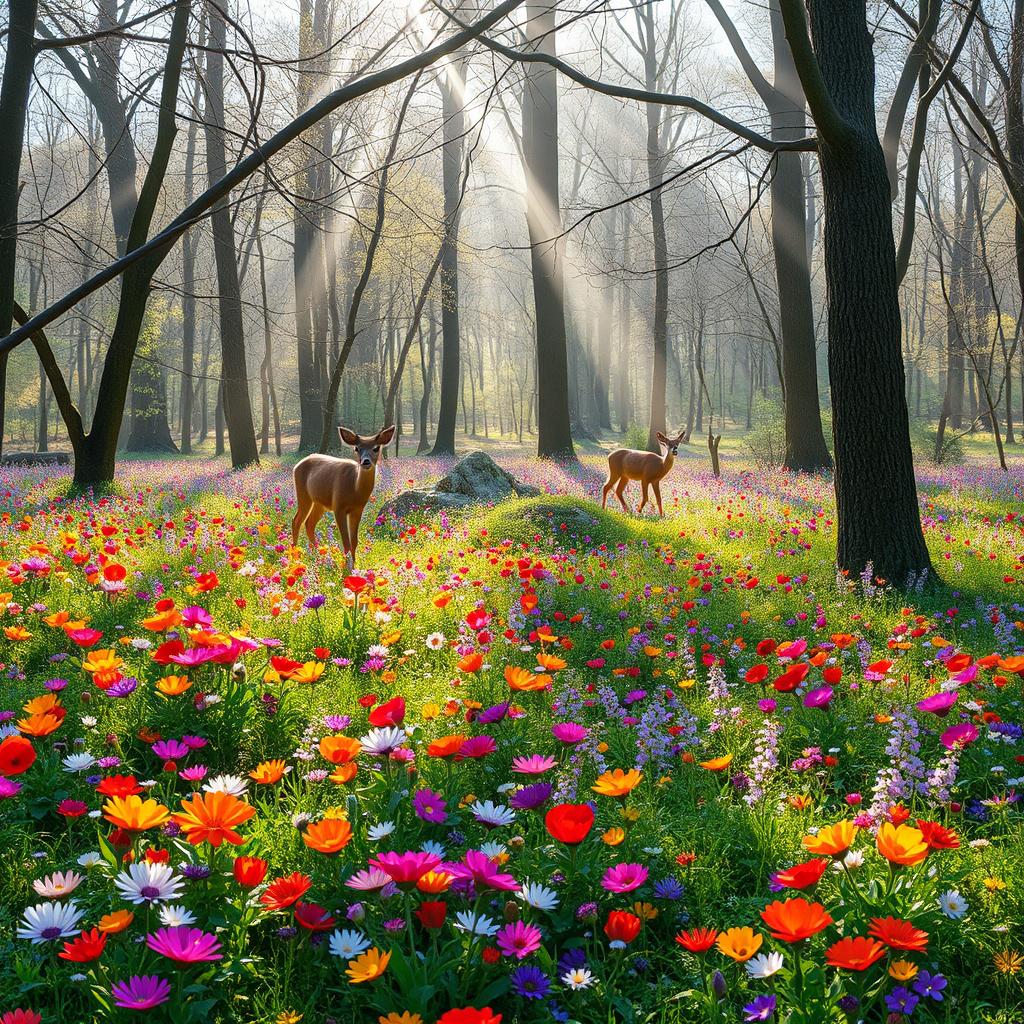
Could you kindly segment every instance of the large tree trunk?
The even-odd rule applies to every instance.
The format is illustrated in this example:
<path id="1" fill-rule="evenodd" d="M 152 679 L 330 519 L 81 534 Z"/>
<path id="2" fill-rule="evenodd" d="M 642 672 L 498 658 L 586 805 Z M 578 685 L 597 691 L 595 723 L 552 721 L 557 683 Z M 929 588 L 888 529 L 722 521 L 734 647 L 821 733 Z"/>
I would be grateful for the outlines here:
<path id="1" fill-rule="evenodd" d="M 523 120 L 523 155 L 526 167 L 527 214 L 535 308 L 537 390 L 538 457 L 544 458 L 575 459 L 570 423 L 564 292 L 565 249 L 559 206 L 557 71 L 537 61 L 524 67 Z M 529 44 L 537 51 L 555 55 L 555 8 L 542 5 L 526 6 Z"/>
<path id="2" fill-rule="evenodd" d="M 238 267 L 233 225 L 230 214 L 228 197 L 224 197 L 212 208 L 211 219 L 217 275 L 221 337 L 223 406 L 233 469 L 238 469 L 259 462 L 251 409 Z M 211 185 L 226 174 L 224 90 L 224 51 L 226 47 L 226 18 L 219 8 L 210 3 L 208 8 L 210 45 L 206 73 L 207 98 L 205 124 L 208 175 Z"/>
<path id="3" fill-rule="evenodd" d="M 805 181 L 801 153 L 780 151 L 770 188 L 772 240 L 777 282 L 785 400 L 785 467 L 792 470 L 813 472 L 832 467 L 832 461 L 822 432 L 817 375 L 815 331 L 807 237 Z M 804 95 L 785 33 L 777 0 L 771 0 L 771 23 L 774 52 L 774 98 L 770 111 L 772 138 L 780 141 L 802 138 L 806 131 Z"/>
<path id="4" fill-rule="evenodd" d="M 442 168 L 444 211 L 444 230 L 440 271 L 442 335 L 438 424 L 431 455 L 454 455 L 458 396 L 460 381 L 460 324 L 457 250 L 461 196 L 461 181 L 465 126 L 464 99 L 464 61 L 454 60 L 442 72 L 439 80 L 442 98 Z"/>
<path id="5" fill-rule="evenodd" d="M 14 312 L 18 209 L 20 194 L 20 171 L 29 93 L 35 56 L 34 31 L 37 9 L 37 0 L 10 0 L 6 57 L 0 94 L 0 337 L 7 335 L 13 326 Z M 5 428 L 8 352 L 0 353 L 0 450 L 2 450 Z"/>
<path id="6" fill-rule="evenodd" d="M 838 126 L 821 111 L 819 154 L 823 187 L 825 266 L 828 301 L 829 361 L 834 427 L 839 567 L 854 576 L 866 571 L 902 587 L 911 576 L 931 567 L 921 526 L 912 459 L 901 350 L 901 328 L 888 176 L 875 122 L 874 62 L 864 0 L 809 0 L 814 50 L 833 111 L 841 119 Z M 806 71 L 801 76 L 805 85 L 814 76 Z M 793 39 L 787 13 L 787 34 Z"/>

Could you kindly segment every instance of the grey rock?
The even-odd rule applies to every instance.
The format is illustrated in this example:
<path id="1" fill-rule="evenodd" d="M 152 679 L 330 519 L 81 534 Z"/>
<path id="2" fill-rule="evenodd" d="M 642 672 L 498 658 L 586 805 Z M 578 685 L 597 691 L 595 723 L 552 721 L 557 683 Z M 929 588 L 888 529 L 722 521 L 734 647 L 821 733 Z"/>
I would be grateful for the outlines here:
<path id="1" fill-rule="evenodd" d="M 0 463 L 5 466 L 67 466 L 71 464 L 71 455 L 66 452 L 17 452 L 4 455 Z"/>

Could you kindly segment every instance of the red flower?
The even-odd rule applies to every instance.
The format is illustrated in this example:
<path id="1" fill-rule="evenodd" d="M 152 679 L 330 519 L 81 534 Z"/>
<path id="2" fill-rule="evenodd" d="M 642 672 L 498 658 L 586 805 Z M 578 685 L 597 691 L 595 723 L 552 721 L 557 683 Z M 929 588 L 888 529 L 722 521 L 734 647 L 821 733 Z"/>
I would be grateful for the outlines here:
<path id="1" fill-rule="evenodd" d="M 438 929 L 445 923 L 447 908 L 446 903 L 439 901 L 423 901 L 414 913 L 424 928 L 431 929 Z"/>
<path id="2" fill-rule="evenodd" d="M 294 914 L 296 923 L 309 931 L 316 932 L 329 930 L 335 926 L 336 921 L 325 908 L 317 905 L 299 902 L 295 907 Z"/>
<path id="3" fill-rule="evenodd" d="M 367 708 L 372 707 L 377 701 L 377 694 L 366 694 L 357 699 L 361 707 Z"/>
<path id="4" fill-rule="evenodd" d="M 71 799 L 64 799 L 58 805 L 56 809 L 58 813 L 68 818 L 75 818 L 83 816 L 88 810 L 88 805 L 83 801 Z"/>
<path id="5" fill-rule="evenodd" d="M 714 945 L 718 934 L 715 928 L 696 928 L 689 931 L 682 931 L 675 936 L 675 941 L 689 951 L 695 953 L 704 953 Z"/>
<path id="6" fill-rule="evenodd" d="M 756 664 L 745 672 L 745 679 L 748 683 L 755 684 L 762 683 L 767 677 L 769 670 L 767 665 L 763 664 Z"/>
<path id="7" fill-rule="evenodd" d="M 235 858 L 233 865 L 233 874 L 236 881 L 243 888 L 253 888 L 259 885 L 265 878 L 268 867 L 268 862 L 260 858 L 249 856 L 240 856 Z"/>
<path id="8" fill-rule="evenodd" d="M 96 787 L 96 792 L 101 795 L 112 797 L 125 797 L 131 795 L 143 793 L 143 788 L 138 782 L 134 775 L 114 775 L 102 779 Z"/>
<path id="9" fill-rule="evenodd" d="M 960 847 L 960 840 L 955 832 L 936 823 L 918 819 L 917 825 L 930 849 L 934 850 L 947 849 L 956 849 Z"/>
<path id="10" fill-rule="evenodd" d="M 618 910 L 610 911 L 604 927 L 605 933 L 611 941 L 619 941 L 627 944 L 634 940 L 639 933 L 641 925 L 640 918 L 630 912 Z"/>
<path id="11" fill-rule="evenodd" d="M 481 957 L 484 963 L 491 965 L 499 963 L 502 957 L 501 951 L 495 947 L 487 947 L 482 950 Z"/>
<path id="12" fill-rule="evenodd" d="M 0 775 L 9 776 L 23 773 L 33 764 L 36 758 L 36 754 L 32 743 L 24 737 L 19 735 L 10 735 L 0 742 Z"/>
<path id="13" fill-rule="evenodd" d="M 772 879 L 778 884 L 788 888 L 797 889 L 803 889 L 816 885 L 828 867 L 830 862 L 824 858 L 814 858 L 775 874 Z"/>
<path id="14" fill-rule="evenodd" d="M 103 954 L 108 934 L 99 932 L 95 927 L 90 931 L 82 931 L 79 936 L 63 944 L 63 950 L 58 954 L 61 959 L 77 963 L 87 963 L 97 960 Z"/>
<path id="15" fill-rule="evenodd" d="M 353 575 L 345 577 L 344 585 L 348 590 L 354 594 L 359 594 L 368 585 L 368 581 L 364 577 Z"/>
<path id="16" fill-rule="evenodd" d="M 369 724 L 375 727 L 396 726 L 401 724 L 405 717 L 406 709 L 404 698 L 399 695 L 376 707 L 368 716 Z"/>
<path id="17" fill-rule="evenodd" d="M 545 825 L 549 833 L 554 839 L 567 845 L 575 845 L 583 841 L 591 830 L 594 820 L 594 811 L 587 804 L 560 804 L 550 808 L 545 817 Z"/>
<path id="18" fill-rule="evenodd" d="M 438 1020 L 437 1024 L 501 1024 L 502 1014 L 493 1012 L 490 1007 L 479 1008 L 469 1007 L 457 1008 L 446 1011 Z"/>
<path id="19" fill-rule="evenodd" d="M 268 910 L 280 910 L 292 905 L 303 895 L 307 892 L 311 885 L 311 879 L 307 876 L 295 871 L 290 875 L 273 880 L 265 891 L 260 897 L 260 901 Z"/>
<path id="20" fill-rule="evenodd" d="M 792 665 L 771 684 L 778 692 L 790 692 L 796 689 L 806 678 L 809 672 L 809 666 L 803 662 L 797 662 Z"/>
<path id="21" fill-rule="evenodd" d="M 17 1008 L 6 1012 L 0 1018 L 0 1024 L 41 1024 L 42 1018 L 40 1014 L 34 1011 Z"/>

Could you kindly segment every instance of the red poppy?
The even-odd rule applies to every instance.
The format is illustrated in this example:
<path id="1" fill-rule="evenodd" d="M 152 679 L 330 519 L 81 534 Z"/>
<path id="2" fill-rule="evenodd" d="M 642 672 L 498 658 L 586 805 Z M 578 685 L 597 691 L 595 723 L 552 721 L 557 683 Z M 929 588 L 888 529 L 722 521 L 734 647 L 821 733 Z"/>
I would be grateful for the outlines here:
<path id="1" fill-rule="evenodd" d="M 934 850 L 949 849 L 956 849 L 960 847 L 960 840 L 955 832 L 936 823 L 918 819 L 917 825 L 930 849 Z"/>
<path id="2" fill-rule="evenodd" d="M 375 727 L 396 726 L 401 724 L 405 717 L 406 709 L 404 698 L 399 695 L 376 707 L 368 716 L 369 724 Z"/>
<path id="3" fill-rule="evenodd" d="M 760 684 L 766 679 L 769 672 L 768 666 L 764 664 L 756 664 L 745 672 L 745 679 L 748 683 L 755 684 Z"/>
<path id="4" fill-rule="evenodd" d="M 260 858 L 249 856 L 240 856 L 235 858 L 233 865 L 233 874 L 236 881 L 242 888 L 253 888 L 259 885 L 265 878 L 268 868 L 268 862 Z"/>
<path id="5" fill-rule="evenodd" d="M 490 1007 L 479 1008 L 469 1007 L 454 1008 L 447 1011 L 439 1018 L 437 1024 L 501 1024 L 502 1014 L 493 1012 Z"/>
<path id="6" fill-rule="evenodd" d="M 775 874 L 772 879 L 778 884 L 788 888 L 797 889 L 803 889 L 816 885 L 828 867 L 830 862 L 824 858 L 812 858 L 812 859 Z"/>
<path id="7" fill-rule="evenodd" d="M 628 911 L 614 910 L 609 913 L 604 928 L 605 933 L 611 941 L 619 941 L 627 944 L 634 940 L 639 933 L 641 925 L 640 918 Z"/>
<path id="8" fill-rule="evenodd" d="M 545 825 L 548 832 L 554 839 L 567 845 L 576 845 L 583 841 L 589 833 L 594 823 L 594 812 L 587 804 L 560 804 L 550 808 L 545 817 Z"/>
<path id="9" fill-rule="evenodd" d="M 790 692 L 796 689 L 806 678 L 809 672 L 809 664 L 802 662 L 797 662 L 792 665 L 771 684 L 778 692 Z"/>
<path id="10" fill-rule="evenodd" d="M 368 581 L 364 577 L 353 575 L 345 577 L 344 585 L 348 590 L 354 594 L 359 594 L 368 585 Z"/>
<path id="11" fill-rule="evenodd" d="M 431 929 L 437 929 L 443 926 L 446 918 L 447 907 L 445 903 L 440 901 L 423 901 L 414 913 L 424 928 Z"/>
<path id="12" fill-rule="evenodd" d="M 134 775 L 114 775 L 102 779 L 96 787 L 96 792 L 101 795 L 111 797 L 125 797 L 131 795 L 143 793 L 143 788 L 138 782 Z"/>
<path id="13" fill-rule="evenodd" d="M 5 738 L 0 744 L 0 775 L 9 776 L 23 773 L 36 761 L 36 755 L 33 745 L 25 737 L 18 735 L 12 735 Z"/>
<path id="14" fill-rule="evenodd" d="M 328 931 L 336 925 L 336 919 L 323 907 L 313 904 L 298 902 L 295 907 L 294 914 L 296 923 L 302 927 L 312 932 Z"/>

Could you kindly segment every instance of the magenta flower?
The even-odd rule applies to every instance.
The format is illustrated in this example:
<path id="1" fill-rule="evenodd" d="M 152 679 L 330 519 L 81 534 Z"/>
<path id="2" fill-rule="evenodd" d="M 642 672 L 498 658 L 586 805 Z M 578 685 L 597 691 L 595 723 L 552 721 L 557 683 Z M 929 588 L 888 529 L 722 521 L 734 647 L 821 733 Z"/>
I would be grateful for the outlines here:
<path id="1" fill-rule="evenodd" d="M 173 760 L 185 757 L 190 753 L 190 747 L 178 740 L 170 739 L 155 741 L 151 748 L 154 754 L 163 760 Z"/>
<path id="2" fill-rule="evenodd" d="M 958 694 L 954 689 L 937 693 L 918 702 L 916 706 L 920 711 L 933 713 L 941 717 L 946 715 L 958 699 Z"/>
<path id="3" fill-rule="evenodd" d="M 22 788 L 23 784 L 4 777 L 0 776 L 0 799 L 6 799 L 17 795 Z"/>
<path id="4" fill-rule="evenodd" d="M 441 858 L 435 854 L 420 852 L 385 852 L 370 860 L 370 866 L 378 868 L 390 876 L 391 880 L 400 885 L 414 885 L 424 874 L 435 869 L 441 862 Z"/>
<path id="5" fill-rule="evenodd" d="M 414 811 L 419 818 L 429 823 L 442 823 L 446 818 L 446 803 L 441 794 L 425 788 L 415 791 L 413 798 Z"/>
<path id="6" fill-rule="evenodd" d="M 477 887 L 511 891 L 519 889 L 520 885 L 513 876 L 499 871 L 498 865 L 482 852 L 469 849 L 463 862 L 450 865 L 447 870 L 457 878 L 471 880 Z"/>
<path id="7" fill-rule="evenodd" d="M 169 655 L 168 660 L 176 664 L 186 667 L 196 667 L 213 660 L 222 653 L 222 649 L 211 647 L 200 647 Z"/>
<path id="8" fill-rule="evenodd" d="M 496 748 L 496 744 L 492 736 L 485 735 L 468 738 L 462 745 L 456 755 L 455 760 L 461 760 L 471 758 L 481 758 L 493 752 Z"/>
<path id="9" fill-rule="evenodd" d="M 803 699 L 804 706 L 810 708 L 822 708 L 827 707 L 833 696 L 833 689 L 829 686 L 823 686 L 810 691 L 806 693 Z"/>
<path id="10" fill-rule="evenodd" d="M 145 938 L 147 946 L 159 954 L 180 964 L 187 964 L 214 961 L 222 959 L 221 944 L 215 935 L 187 926 L 163 928 Z"/>
<path id="11" fill-rule="evenodd" d="M 578 744 L 588 736 L 588 730 L 579 724 L 570 722 L 559 723 L 552 727 L 552 735 L 561 742 L 567 744 Z"/>
<path id="12" fill-rule="evenodd" d="M 777 703 L 774 699 L 768 698 L 758 700 L 758 706 L 761 711 L 766 714 L 770 714 L 776 711 L 777 707 Z"/>
<path id="13" fill-rule="evenodd" d="M 181 611 L 183 623 L 190 628 L 201 628 L 205 629 L 210 627 L 214 624 L 212 617 L 208 611 L 198 606 L 190 606 Z"/>
<path id="14" fill-rule="evenodd" d="M 555 758 L 544 755 L 535 754 L 528 757 L 521 756 L 513 758 L 512 771 L 521 774 L 541 774 L 553 768 L 557 762 Z"/>
<path id="15" fill-rule="evenodd" d="M 498 947 L 505 956 L 523 959 L 537 950 L 541 943 L 541 931 L 535 926 L 519 920 L 506 925 L 498 931 L 495 940 Z"/>
<path id="16" fill-rule="evenodd" d="M 942 744 L 949 749 L 953 749 L 957 747 L 964 747 L 975 740 L 978 736 L 978 730 L 972 723 L 966 722 L 951 727 L 943 732 L 940 737 Z"/>
<path id="17" fill-rule="evenodd" d="M 136 976 L 131 977 L 128 981 L 115 983 L 111 990 L 116 1006 L 127 1009 L 144 1010 L 153 1008 L 167 1001 L 170 997 L 171 985 L 166 979 L 158 976 Z"/>
<path id="18" fill-rule="evenodd" d="M 609 868 L 605 873 L 601 882 L 603 888 L 610 892 L 621 894 L 635 890 L 645 883 L 648 877 L 648 870 L 644 865 L 633 863 L 623 863 Z"/>

